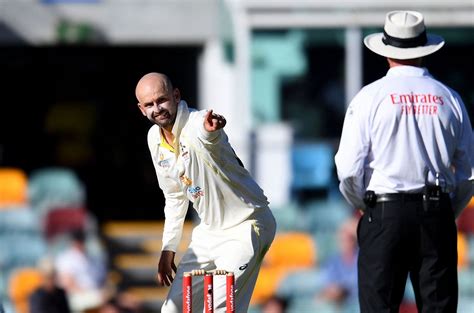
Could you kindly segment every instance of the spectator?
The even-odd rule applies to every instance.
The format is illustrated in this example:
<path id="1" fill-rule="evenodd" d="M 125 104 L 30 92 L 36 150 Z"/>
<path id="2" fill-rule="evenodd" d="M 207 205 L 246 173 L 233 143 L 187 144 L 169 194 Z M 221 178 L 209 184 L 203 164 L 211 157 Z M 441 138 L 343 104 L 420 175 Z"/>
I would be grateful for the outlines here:
<path id="1" fill-rule="evenodd" d="M 72 231 L 72 243 L 69 249 L 58 255 L 56 262 L 56 266 L 60 285 L 69 293 L 79 292 L 87 290 L 100 289 L 103 285 L 105 274 L 105 269 L 103 264 L 88 255 L 85 246 L 85 236 L 84 232 L 80 230 Z"/>
<path id="2" fill-rule="evenodd" d="M 325 263 L 322 268 L 322 276 L 323 288 L 318 297 L 323 300 L 336 304 L 343 305 L 349 303 L 357 303 L 358 292 L 357 281 L 357 239 L 356 235 L 357 221 L 355 218 L 351 218 L 342 224 L 338 231 L 338 242 L 340 250 Z"/>
<path id="3" fill-rule="evenodd" d="M 98 313 L 141 313 L 141 303 L 132 295 L 126 292 L 121 292 L 116 295 L 107 301 L 102 305 L 98 311 Z"/>
<path id="4" fill-rule="evenodd" d="M 117 304 L 115 300 L 109 300 L 111 301 L 107 301 L 99 310 L 99 313 L 122 313 L 120 308 L 118 304 Z"/>
<path id="5" fill-rule="evenodd" d="M 85 245 L 85 234 L 82 230 L 77 230 L 72 233 L 72 240 L 71 247 L 57 256 L 56 265 L 59 285 L 66 290 L 72 311 L 79 311 L 98 308 L 103 304 L 105 296 L 104 288 L 105 276 L 105 267 L 103 263 L 93 258 L 87 253 Z"/>
<path id="6" fill-rule="evenodd" d="M 277 296 L 271 296 L 262 306 L 262 313 L 282 313 L 286 312 L 286 309 L 288 305 L 288 303 L 287 299 Z"/>
<path id="7" fill-rule="evenodd" d="M 42 275 L 42 281 L 41 285 L 29 298 L 29 303 L 30 313 L 69 313 L 70 310 L 65 291 L 61 288 L 57 286 L 53 262 L 49 259 L 42 259 L 38 267 Z"/>

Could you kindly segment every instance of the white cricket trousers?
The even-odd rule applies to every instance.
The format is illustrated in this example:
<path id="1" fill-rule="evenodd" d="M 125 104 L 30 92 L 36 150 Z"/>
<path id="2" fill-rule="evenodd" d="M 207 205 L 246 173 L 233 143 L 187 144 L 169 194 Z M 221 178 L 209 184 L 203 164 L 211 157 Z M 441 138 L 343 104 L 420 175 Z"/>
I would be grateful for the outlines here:
<path id="1" fill-rule="evenodd" d="M 235 278 L 235 304 L 236 312 L 247 312 L 262 260 L 269 248 L 274 238 L 276 230 L 276 223 L 270 209 L 262 209 L 253 214 L 248 220 L 237 226 L 230 229 L 214 231 L 207 230 L 202 224 L 195 227 L 192 234 L 191 242 L 177 269 L 177 273 L 166 300 L 161 309 L 161 313 L 182 313 L 182 285 L 183 273 L 196 269 L 203 269 L 207 270 L 220 269 L 234 272 Z M 214 280 L 214 309 L 216 313 L 225 312 L 226 308 L 226 282 L 225 275 L 215 275 Z M 195 276 L 192 284 L 193 294 L 193 312 L 202 312 L 204 308 L 203 276 Z"/>

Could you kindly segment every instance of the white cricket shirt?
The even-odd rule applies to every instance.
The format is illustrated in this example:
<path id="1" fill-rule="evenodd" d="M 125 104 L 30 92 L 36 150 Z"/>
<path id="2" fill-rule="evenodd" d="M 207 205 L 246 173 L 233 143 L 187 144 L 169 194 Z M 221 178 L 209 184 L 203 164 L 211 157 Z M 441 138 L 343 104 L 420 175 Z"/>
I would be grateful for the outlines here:
<path id="1" fill-rule="evenodd" d="M 453 193 L 453 206 L 458 215 L 472 195 L 472 185 L 468 180 L 471 175 L 470 159 L 473 153 L 472 142 L 472 128 L 464 104 L 457 93 L 433 78 L 426 69 L 408 66 L 398 66 L 390 69 L 386 76 L 364 87 L 351 102 L 346 113 L 339 149 L 335 157 L 341 192 L 350 204 L 356 208 L 364 208 L 363 197 L 366 190 L 371 190 L 377 193 L 420 192 L 425 184 L 425 173 L 429 172 L 427 179 L 432 185 L 435 181 L 435 173 L 440 173 L 442 186 Z"/>
<path id="2" fill-rule="evenodd" d="M 239 161 L 233 150 L 223 129 L 213 132 L 207 132 L 204 127 L 204 118 L 207 111 L 196 111 L 188 109 L 186 102 L 182 100 L 178 106 L 177 116 L 172 131 L 175 137 L 175 143 L 171 147 L 162 140 L 160 127 L 155 125 L 150 128 L 148 135 L 148 143 L 158 179 L 159 185 L 165 195 L 165 220 L 162 250 L 175 251 L 181 238 L 182 228 L 188 207 L 189 201 L 191 201 L 201 220 L 201 226 L 211 230 L 221 230 L 230 228 L 238 225 L 249 218 L 255 210 L 268 207 L 268 202 L 262 190 Z"/>

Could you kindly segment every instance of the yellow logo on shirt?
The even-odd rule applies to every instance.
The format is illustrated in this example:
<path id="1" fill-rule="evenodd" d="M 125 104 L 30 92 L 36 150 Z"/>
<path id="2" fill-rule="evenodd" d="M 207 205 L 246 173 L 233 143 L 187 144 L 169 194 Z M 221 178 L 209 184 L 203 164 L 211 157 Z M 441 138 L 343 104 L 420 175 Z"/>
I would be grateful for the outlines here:
<path id="1" fill-rule="evenodd" d="M 188 186 L 188 187 L 192 185 L 192 180 L 188 177 L 184 175 L 183 174 L 180 178 L 180 179 L 184 185 Z"/>

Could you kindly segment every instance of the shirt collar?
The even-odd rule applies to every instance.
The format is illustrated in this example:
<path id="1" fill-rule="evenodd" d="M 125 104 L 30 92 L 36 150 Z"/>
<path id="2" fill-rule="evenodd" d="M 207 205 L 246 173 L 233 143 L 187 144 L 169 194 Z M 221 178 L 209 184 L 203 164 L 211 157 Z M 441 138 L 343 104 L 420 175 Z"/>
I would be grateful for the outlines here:
<path id="1" fill-rule="evenodd" d="M 189 117 L 189 110 L 187 104 L 184 100 L 181 100 L 179 104 L 178 103 L 177 114 L 176 119 L 172 129 L 172 133 L 173 133 L 175 137 L 175 141 L 179 136 L 180 134 L 182 129 L 186 123 Z"/>
<path id="2" fill-rule="evenodd" d="M 175 153 L 175 151 L 174 147 L 167 142 L 166 141 L 161 129 L 160 130 L 160 134 L 161 140 L 159 145 L 164 148 L 165 148 L 170 151 L 170 152 Z"/>
<path id="3" fill-rule="evenodd" d="M 431 76 L 426 68 L 417 67 L 413 66 L 408 66 L 402 65 L 404 66 L 396 66 L 389 69 L 387 73 L 387 76 L 419 76 L 417 77 L 426 76 Z"/>
<path id="4" fill-rule="evenodd" d="M 189 110 L 186 101 L 182 100 L 178 103 L 176 119 L 172 129 L 172 132 L 174 136 L 174 142 L 171 144 L 167 144 L 160 128 L 159 135 L 159 145 L 163 146 L 172 152 L 175 152 L 176 141 L 177 143 L 182 129 L 186 123 L 189 117 Z"/>

